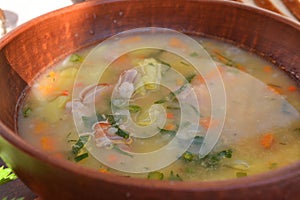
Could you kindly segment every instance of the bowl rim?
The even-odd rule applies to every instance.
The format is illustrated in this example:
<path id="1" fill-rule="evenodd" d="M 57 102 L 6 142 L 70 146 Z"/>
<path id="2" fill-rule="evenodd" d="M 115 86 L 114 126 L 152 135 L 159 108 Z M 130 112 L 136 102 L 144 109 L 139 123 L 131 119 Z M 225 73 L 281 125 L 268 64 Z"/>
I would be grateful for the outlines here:
<path id="1" fill-rule="evenodd" d="M 124 177 L 112 174 L 102 173 L 97 172 L 97 170 L 87 168 L 63 159 L 58 159 L 48 155 L 41 150 L 35 148 L 20 137 L 15 131 L 10 129 L 0 120 L 0 136 L 15 147 L 30 156 L 55 168 L 59 168 L 60 170 L 67 171 L 96 180 L 103 181 L 109 183 L 127 186 L 141 187 L 145 187 L 163 190 L 178 190 L 178 187 L 185 191 L 208 191 L 227 190 L 250 187 L 258 187 L 261 185 L 279 183 L 296 176 L 300 177 L 300 161 L 298 161 L 285 167 L 268 172 L 238 179 L 233 179 L 209 181 L 164 181 L 150 180 L 138 178 L 132 178 Z M 2 49 L 23 31 L 31 28 L 37 24 L 55 16 L 63 14 L 63 13 L 76 12 L 76 10 L 80 10 L 84 7 L 91 7 L 99 5 L 128 1 L 129 0 L 104 0 L 100 1 L 92 1 L 80 3 L 65 7 L 45 14 L 27 22 L 19 26 L 0 39 L 0 49 Z M 254 13 L 278 22 L 283 23 L 297 29 L 300 35 L 300 23 L 267 10 L 246 5 L 237 2 L 220 0 L 178 0 L 181 1 L 188 1 L 234 7 L 246 11 Z M 134 2 L 139 0 L 130 0 Z"/>

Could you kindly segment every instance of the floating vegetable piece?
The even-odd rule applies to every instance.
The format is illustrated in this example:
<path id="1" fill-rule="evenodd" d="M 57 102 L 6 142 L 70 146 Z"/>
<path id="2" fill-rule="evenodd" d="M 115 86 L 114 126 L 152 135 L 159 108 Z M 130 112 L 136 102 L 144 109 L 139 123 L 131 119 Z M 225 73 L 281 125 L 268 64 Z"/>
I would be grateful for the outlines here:
<path id="1" fill-rule="evenodd" d="M 161 64 L 154 59 L 152 58 L 148 59 L 146 59 L 139 63 L 140 66 L 142 70 L 142 76 L 141 80 L 143 83 L 145 89 L 148 90 L 153 90 L 158 89 L 159 86 L 161 81 Z"/>
<path id="2" fill-rule="evenodd" d="M 72 146 L 72 152 L 76 157 L 80 151 L 85 145 L 88 141 L 90 136 L 80 136 L 76 143 Z"/>
<path id="3" fill-rule="evenodd" d="M 32 111 L 33 110 L 29 107 L 26 107 L 24 108 L 22 114 L 23 112 L 23 117 L 28 118 L 26 117 L 30 117 L 29 116 Z"/>
<path id="4" fill-rule="evenodd" d="M 185 152 L 182 156 L 182 157 L 185 161 L 189 162 L 193 161 L 193 159 L 194 155 L 192 153 L 187 151 L 188 152 Z"/>
<path id="5" fill-rule="evenodd" d="M 164 174 L 160 172 L 156 171 L 148 173 L 147 179 L 148 178 L 150 180 L 163 180 L 164 176 Z"/>
<path id="6" fill-rule="evenodd" d="M 77 54 L 72 54 L 69 59 L 71 62 L 76 62 L 74 63 L 79 62 L 83 62 L 84 58 L 83 60 L 83 57 Z"/>
<path id="7" fill-rule="evenodd" d="M 79 162 L 84 159 L 88 157 L 90 155 L 88 153 L 84 153 L 79 155 L 78 155 L 74 158 L 75 162 Z"/>
<path id="8" fill-rule="evenodd" d="M 266 149 L 268 149 L 273 145 L 274 141 L 274 134 L 270 133 L 265 133 L 267 134 L 264 134 L 261 138 L 260 142 L 262 146 Z"/>

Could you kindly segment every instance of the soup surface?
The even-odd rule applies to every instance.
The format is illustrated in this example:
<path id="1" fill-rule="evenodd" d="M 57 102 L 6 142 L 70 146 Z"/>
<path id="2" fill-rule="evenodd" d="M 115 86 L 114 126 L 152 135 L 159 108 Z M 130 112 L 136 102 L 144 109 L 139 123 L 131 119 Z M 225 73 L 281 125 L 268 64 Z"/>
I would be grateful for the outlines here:
<path id="1" fill-rule="evenodd" d="M 105 70 L 98 83 L 87 86 L 78 81 L 79 78 L 88 82 L 95 75 L 91 69 L 83 77 L 77 77 L 80 69 L 91 49 L 86 49 L 68 57 L 64 61 L 42 73 L 26 91 L 25 97 L 21 102 L 18 117 L 18 131 L 22 138 L 34 146 L 43 150 L 55 158 L 66 159 L 84 166 L 95 169 L 102 173 L 112 173 L 124 176 L 163 180 L 194 181 L 220 180 L 243 177 L 270 171 L 290 164 L 300 160 L 300 94 L 297 86 L 287 75 L 268 62 L 255 55 L 229 44 L 205 38 L 194 38 L 201 44 L 214 60 L 216 68 L 201 75 L 186 59 L 167 51 L 150 48 L 131 51 L 119 57 Z M 156 151 L 169 144 L 176 138 L 178 145 L 185 140 L 185 127 L 191 127 L 193 119 L 197 118 L 197 125 L 193 132 L 193 139 L 186 151 L 177 156 L 176 161 L 160 169 L 151 170 L 151 166 L 144 166 L 145 173 L 130 173 L 129 169 L 140 165 L 139 161 L 133 159 L 137 154 L 145 154 Z M 211 115 L 213 105 L 209 88 L 214 88 L 214 81 L 218 76 L 222 77 L 226 95 L 226 103 L 214 105 L 217 111 L 226 109 L 225 122 Z M 218 142 L 211 153 L 201 157 L 198 153 L 208 129 L 216 127 L 220 124 L 224 125 Z M 149 158 L 149 163 L 158 162 L 168 159 L 168 153 L 161 153 Z M 125 171 L 118 170 L 118 166 L 126 165 L 125 161 L 132 159 Z M 174 89 L 161 84 L 163 79 L 173 83 Z M 91 102 L 95 102 L 95 118 L 88 106 Z M 197 104 L 190 100 L 190 92 L 195 95 Z M 176 40 L 171 40 L 170 45 L 182 45 Z M 198 57 L 197 52 L 191 52 L 189 57 Z M 177 133 L 180 129 L 183 133 L 179 137 Z M 186 115 L 182 109 L 188 110 Z M 99 157 L 95 156 L 99 152 Z"/>

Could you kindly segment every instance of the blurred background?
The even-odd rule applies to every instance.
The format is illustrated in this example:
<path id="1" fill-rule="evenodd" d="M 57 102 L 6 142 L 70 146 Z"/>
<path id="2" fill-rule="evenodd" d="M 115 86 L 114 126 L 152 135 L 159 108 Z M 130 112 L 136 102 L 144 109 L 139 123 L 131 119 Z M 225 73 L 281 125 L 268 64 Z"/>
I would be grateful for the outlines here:
<path id="1" fill-rule="evenodd" d="M 0 29 L 0 37 L 14 28 L 34 18 L 51 11 L 64 7 L 72 5 L 72 4 L 84 1 L 84 0 L 42 0 L 0 0 Z"/>

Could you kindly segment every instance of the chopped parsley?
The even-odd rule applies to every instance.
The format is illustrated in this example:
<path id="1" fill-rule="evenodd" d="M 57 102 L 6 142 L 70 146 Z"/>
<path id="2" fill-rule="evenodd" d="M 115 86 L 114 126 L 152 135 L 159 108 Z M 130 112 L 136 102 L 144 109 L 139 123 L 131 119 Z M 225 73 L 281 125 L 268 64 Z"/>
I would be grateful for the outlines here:
<path id="1" fill-rule="evenodd" d="M 89 138 L 89 136 L 80 136 L 76 143 L 72 146 L 72 153 L 75 155 L 77 155 L 80 151 L 85 145 L 87 142 Z"/>
<path id="2" fill-rule="evenodd" d="M 173 181 L 183 181 L 183 180 L 178 174 L 174 174 L 174 173 L 172 170 L 169 175 L 168 180 Z"/>
<path id="3" fill-rule="evenodd" d="M 32 111 L 33 110 L 29 107 L 26 107 L 24 108 L 22 113 L 24 118 L 30 117 L 29 116 Z"/>
<path id="4" fill-rule="evenodd" d="M 70 57 L 70 61 L 74 63 L 78 63 L 79 61 L 79 63 L 83 62 L 84 58 L 83 60 L 83 57 L 77 54 L 72 54 Z"/>
<path id="5" fill-rule="evenodd" d="M 160 172 L 156 171 L 152 172 L 149 172 L 147 178 L 150 180 L 163 180 L 164 176 L 164 174 Z"/>

